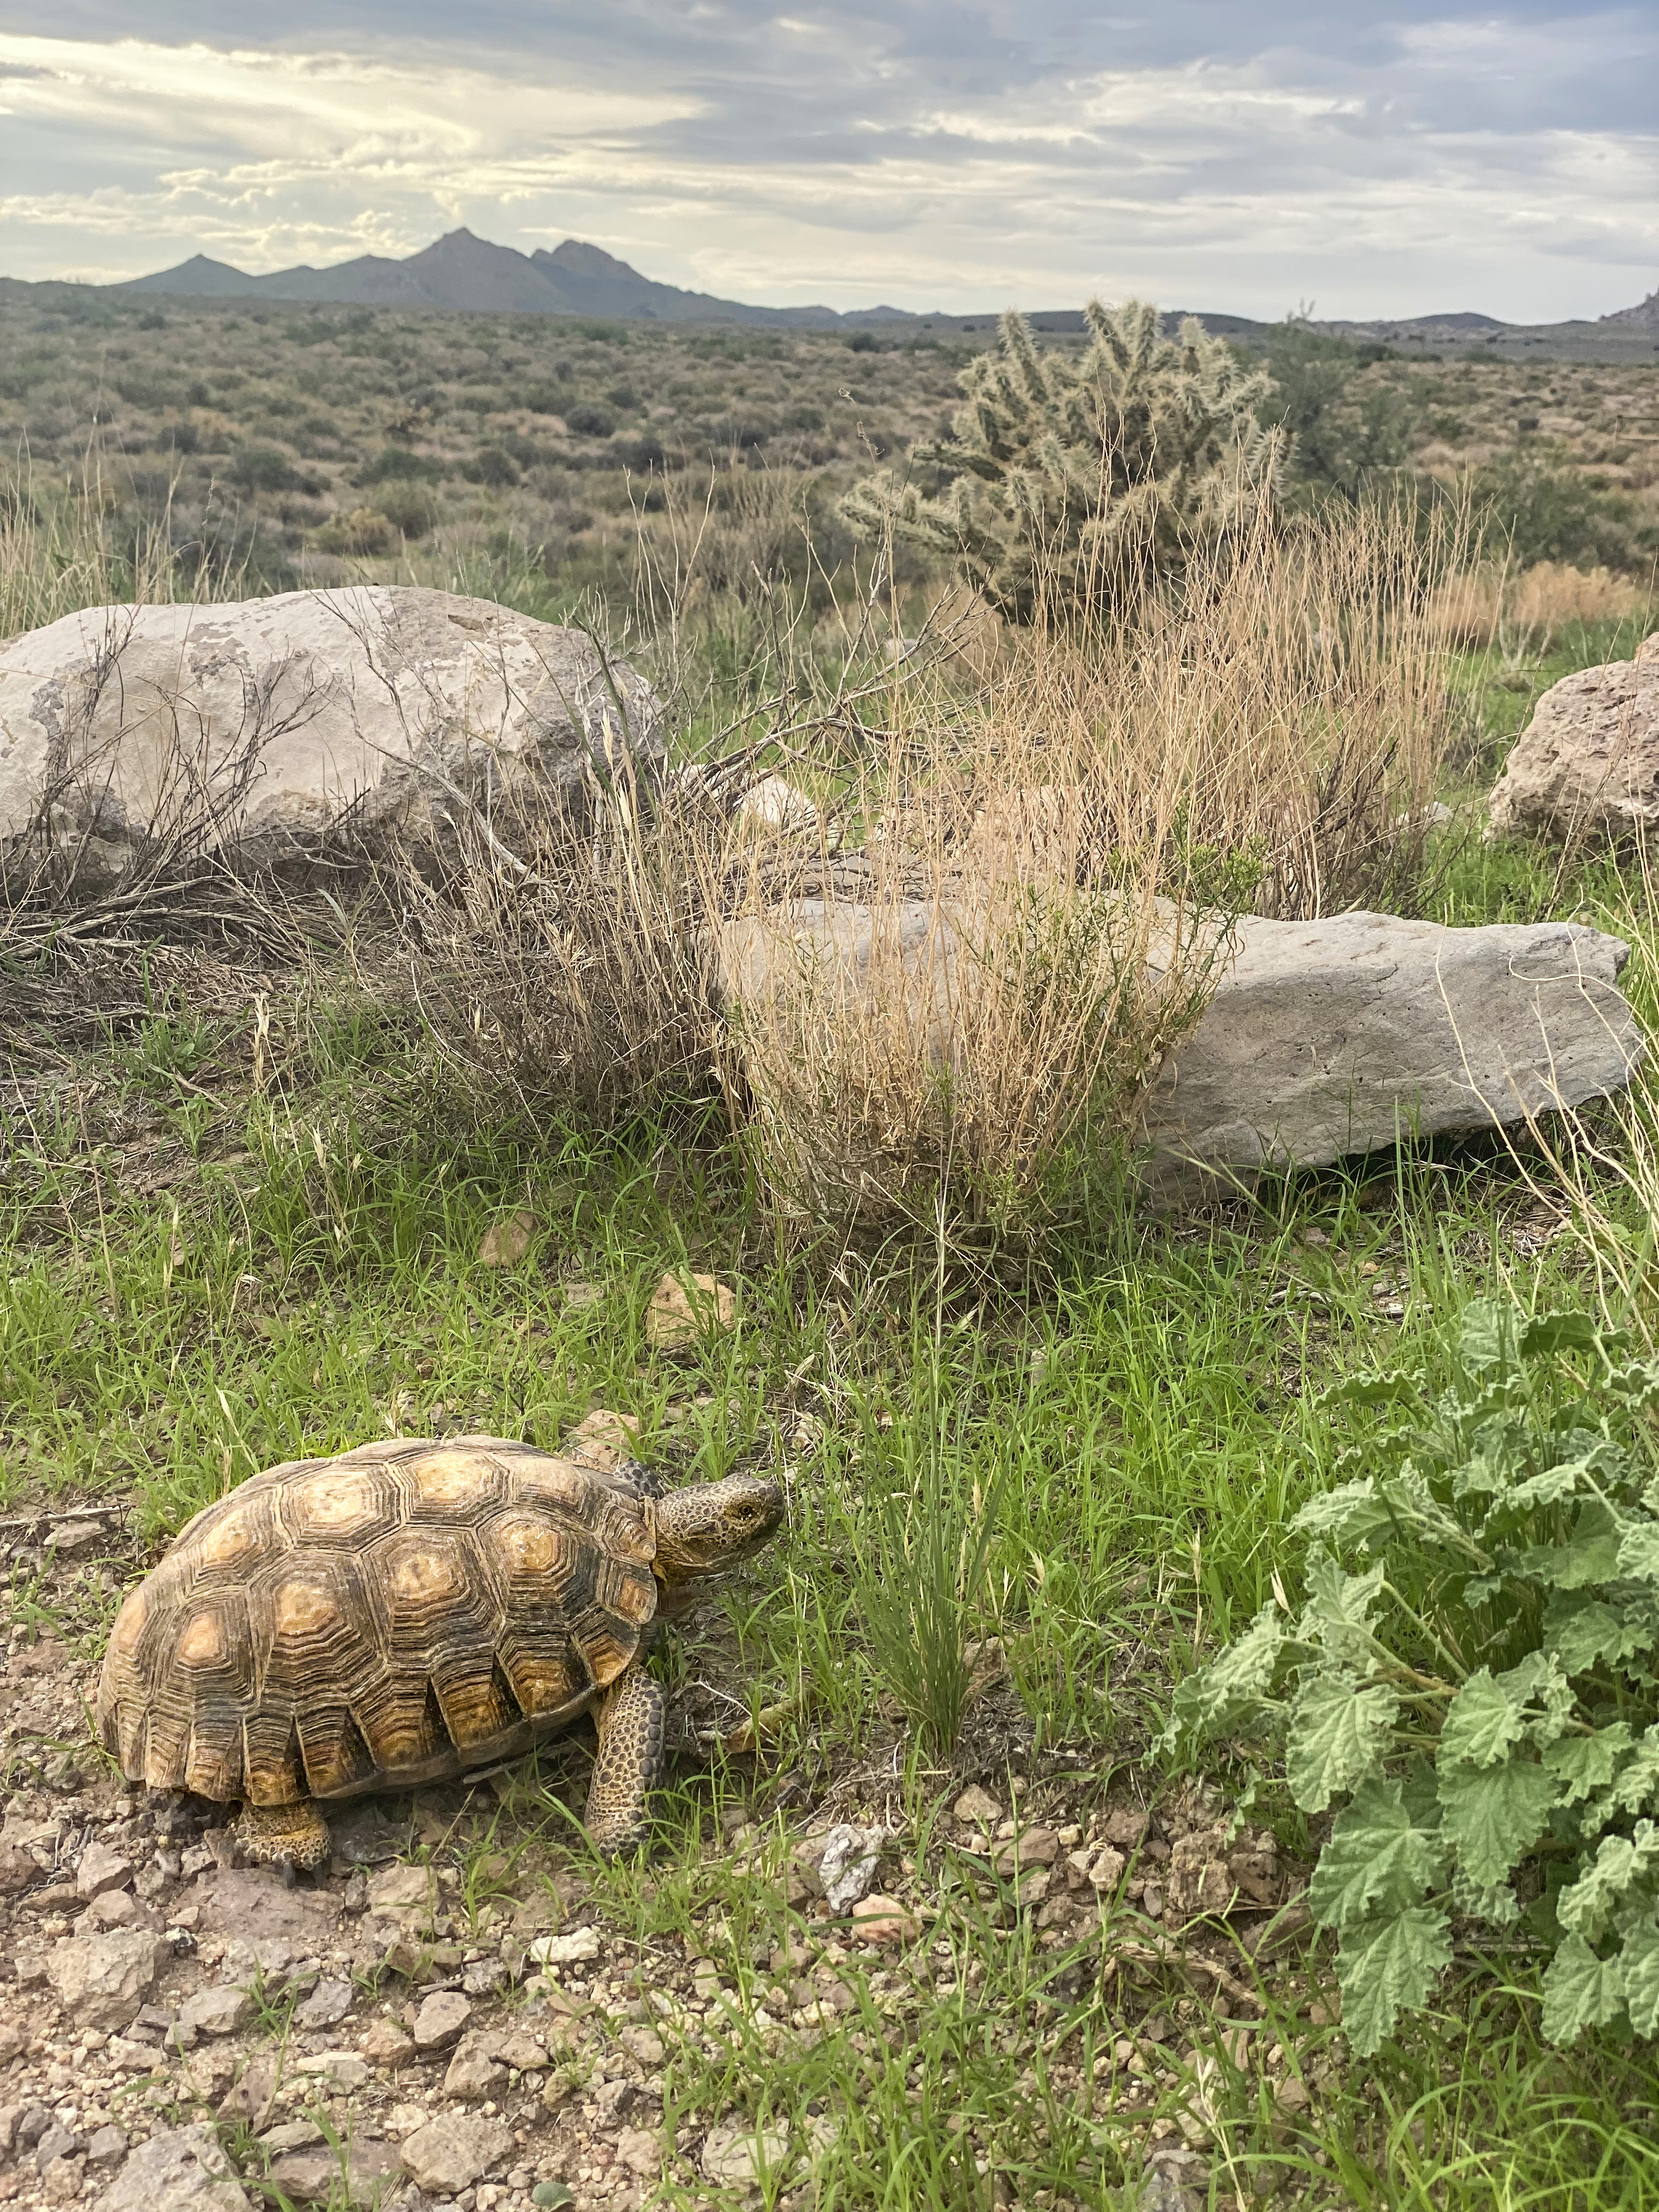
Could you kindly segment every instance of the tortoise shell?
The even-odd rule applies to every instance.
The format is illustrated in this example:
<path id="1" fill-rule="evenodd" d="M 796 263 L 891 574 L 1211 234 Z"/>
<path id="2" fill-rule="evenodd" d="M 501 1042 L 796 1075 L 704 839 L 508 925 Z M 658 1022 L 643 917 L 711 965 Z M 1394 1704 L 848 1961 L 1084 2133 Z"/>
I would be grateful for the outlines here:
<path id="1" fill-rule="evenodd" d="M 264 1471 L 190 1521 L 157 1567 L 125 1601 L 112 1632 L 97 1697 L 100 1736 L 131 1780 L 266 1807 L 428 1784 L 519 1753 L 577 1717 L 629 1663 L 657 1610 L 655 1513 L 650 1498 L 535 1448 L 486 1437 L 439 1443 L 394 1440 Z"/>

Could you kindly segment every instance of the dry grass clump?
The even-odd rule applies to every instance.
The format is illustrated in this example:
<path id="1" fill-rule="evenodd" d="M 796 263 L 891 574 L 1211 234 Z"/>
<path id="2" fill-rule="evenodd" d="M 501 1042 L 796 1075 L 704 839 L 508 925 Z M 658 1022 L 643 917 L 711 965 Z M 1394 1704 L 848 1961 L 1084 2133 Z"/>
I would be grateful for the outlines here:
<path id="1" fill-rule="evenodd" d="M 1447 645 L 1475 649 L 1512 645 L 1520 651 L 1547 651 L 1553 638 L 1566 627 L 1626 621 L 1649 616 L 1656 605 L 1652 584 L 1599 567 L 1588 570 L 1547 560 L 1519 571 L 1488 565 L 1445 578 L 1434 596 L 1431 611 L 1435 633 Z"/>
<path id="2" fill-rule="evenodd" d="M 936 675 L 893 683 L 884 738 L 844 774 L 814 830 L 750 840 L 745 872 L 724 855 L 718 985 L 728 1015 L 725 1067 L 767 1186 L 792 1215 L 865 1229 L 902 1221 L 952 1236 L 1038 1235 L 1115 1178 L 1135 1133 L 1143 1083 L 1202 1012 L 1224 961 L 1227 926 L 1242 909 L 1300 918 L 1410 896 L 1450 723 L 1441 653 L 1425 617 L 1443 548 L 1416 538 L 1407 519 L 1358 516 L 1285 539 L 1264 526 L 1245 547 L 1198 562 L 1179 591 L 1113 629 L 1014 634 L 971 698 L 955 696 Z"/>
<path id="3" fill-rule="evenodd" d="M 184 590 L 166 518 L 119 526 L 120 493 L 111 463 L 95 444 L 88 449 L 76 476 L 67 482 L 51 479 L 24 459 L 0 471 L 0 641 L 9 640 L 87 607 L 107 605 L 163 602 L 192 595 Z M 216 592 L 202 576 L 200 597 L 234 595 L 237 579 L 227 579 Z"/>

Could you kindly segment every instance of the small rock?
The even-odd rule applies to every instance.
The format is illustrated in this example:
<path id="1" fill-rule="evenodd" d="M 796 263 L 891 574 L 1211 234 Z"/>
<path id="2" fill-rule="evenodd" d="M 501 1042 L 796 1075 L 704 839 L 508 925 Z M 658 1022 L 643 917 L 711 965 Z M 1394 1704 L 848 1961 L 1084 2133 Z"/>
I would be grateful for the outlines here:
<path id="1" fill-rule="evenodd" d="M 472 2007 L 466 1998 L 453 1991 L 439 1991 L 426 1998 L 416 2012 L 411 2032 L 417 2051 L 428 2054 L 446 2050 L 458 2040 L 471 2015 Z"/>
<path id="2" fill-rule="evenodd" d="M 38 2172 L 43 2175 L 55 2160 L 71 2155 L 80 2148 L 80 2140 L 73 2132 L 54 2121 L 40 2136 L 35 2152 L 35 2162 Z"/>
<path id="3" fill-rule="evenodd" d="M 878 1893 L 857 1901 L 853 1907 L 854 1934 L 862 1942 L 884 1945 L 892 1944 L 907 1945 L 915 1941 L 920 1933 L 919 1923 L 897 1900 Z"/>
<path id="4" fill-rule="evenodd" d="M 493 1224 L 485 1233 L 478 1247 L 477 1258 L 480 1264 L 495 1269 L 515 1266 L 525 1258 L 541 1224 L 535 1212 L 522 1208 L 504 1219 Z"/>
<path id="5" fill-rule="evenodd" d="M 979 1784 L 970 1784 L 957 1797 L 952 1808 L 955 1818 L 964 1825 L 983 1829 L 994 1827 L 1003 1817 L 1002 1808 L 995 1799 Z"/>
<path id="6" fill-rule="evenodd" d="M 76 1889 L 81 1899 L 90 1899 L 108 1890 L 123 1888 L 133 1879 L 134 1869 L 131 1861 L 96 1840 L 87 1846 L 82 1856 L 76 1878 Z"/>
<path id="7" fill-rule="evenodd" d="M 536 2038 L 521 2028 L 515 2028 L 500 2038 L 494 2045 L 495 2056 L 504 2064 L 520 2072 L 537 2070 L 545 2068 L 549 2062 L 547 2051 Z"/>
<path id="8" fill-rule="evenodd" d="M 470 2186 L 509 2155 L 514 2145 L 511 2131 L 498 2121 L 478 2115 L 447 2116 L 431 2121 L 410 2136 L 401 2145 L 401 2162 L 423 2194 L 452 2197 Z"/>
<path id="9" fill-rule="evenodd" d="M 691 1273 L 687 1285 L 672 1273 L 665 1274 L 652 1296 L 645 1314 L 647 1340 L 658 1349 L 676 1349 L 695 1342 L 705 1331 L 730 1329 L 736 1318 L 736 1293 L 709 1274 Z"/>
<path id="10" fill-rule="evenodd" d="M 660 2171 L 662 2158 L 661 2146 L 656 2133 L 651 2130 L 623 2128 L 618 2135 L 616 2146 L 617 2160 L 640 2179 L 653 2179 Z"/>
<path id="11" fill-rule="evenodd" d="M 363 2035 L 361 2048 L 365 2058 L 371 2066 L 395 2068 L 412 2060 L 416 2053 L 413 2039 L 399 2023 L 382 2016 L 371 2022 Z"/>
<path id="12" fill-rule="evenodd" d="M 0 1846 L 0 1895 L 15 1896 L 31 1887 L 40 1881 L 42 1870 L 29 1853 L 14 1845 Z"/>
<path id="13" fill-rule="evenodd" d="M 635 1455 L 641 1425 L 638 1417 L 605 1408 L 595 1408 L 566 1436 L 560 1449 L 563 1455 L 602 1472 L 608 1472 Z"/>
<path id="14" fill-rule="evenodd" d="M 321 2075 L 337 2087 L 348 2090 L 360 2088 L 369 2080 L 371 2070 L 366 2061 L 355 2053 L 336 2051 L 303 2056 L 291 2062 L 291 2071 L 300 2075 Z"/>
<path id="15" fill-rule="evenodd" d="M 271 2128 L 259 2137 L 262 2145 L 274 2155 L 312 2147 L 325 2142 L 323 2132 L 313 2122 L 296 2120 Z"/>
<path id="16" fill-rule="evenodd" d="M 1092 1887 L 1102 1892 L 1115 1889 L 1121 1879 L 1127 1864 L 1123 1853 L 1112 1845 L 1098 1848 L 1086 1846 L 1068 1854 L 1068 1863 L 1082 1874 Z"/>
<path id="17" fill-rule="evenodd" d="M 127 2137 L 123 2130 L 113 2124 L 107 2124 L 94 2131 L 87 2146 L 87 2161 L 90 2166 L 106 2166 L 117 2165 L 127 2155 Z"/>
<path id="18" fill-rule="evenodd" d="M 1148 1815 L 1145 1813 L 1125 1808 L 1115 1808 L 1108 1814 L 1101 1832 L 1106 1842 L 1127 1850 L 1138 1848 L 1145 1838 L 1148 1824 Z"/>
<path id="19" fill-rule="evenodd" d="M 252 2207 L 223 2151 L 208 2126 L 200 2123 L 179 2130 L 159 2129 L 130 2152 L 118 2175 L 100 2200 L 97 2212 L 252 2212 Z"/>
<path id="20" fill-rule="evenodd" d="M 319 1980 L 308 1996 L 298 2006 L 295 2016 L 295 2024 L 302 2028 L 329 2029 L 339 2024 L 350 2010 L 356 1993 L 349 1983 L 325 1978 Z"/>
<path id="21" fill-rule="evenodd" d="M 617 2040 L 641 2064 L 650 2069 L 661 2066 L 665 2057 L 665 2047 L 660 2037 L 651 2029 L 641 2026 L 631 2026 L 622 2029 Z"/>
<path id="22" fill-rule="evenodd" d="M 740 2186 L 753 2185 L 765 2175 L 775 2174 L 787 2156 L 789 2145 L 787 2130 L 778 2124 L 766 2124 L 757 2128 L 724 2124 L 711 2130 L 703 2144 L 700 2160 L 705 2177 L 714 2183 Z"/>
<path id="23" fill-rule="evenodd" d="M 223 2122 L 245 2124 L 256 2132 L 266 2121 L 273 2105 L 277 2084 L 276 2065 L 273 2060 L 258 2058 L 250 2060 L 217 2107 L 216 2115 Z"/>
<path id="24" fill-rule="evenodd" d="M 70 2203 L 81 2196 L 83 2185 L 84 2160 L 79 2154 L 58 2157 L 46 2166 L 41 2178 L 42 2193 L 48 2203 Z"/>
<path id="25" fill-rule="evenodd" d="M 818 1869 L 825 1899 L 833 1912 L 843 1914 L 869 1893 L 875 1879 L 881 1847 L 887 1840 L 888 1832 L 879 1825 L 866 1830 L 850 1825 L 833 1826 L 825 1839 Z"/>
<path id="26" fill-rule="evenodd" d="M 106 2032 L 127 2027 L 133 2020 L 170 1954 L 167 1945 L 146 1929 L 129 1929 L 61 1939 L 48 1955 L 45 1970 L 64 2008 L 77 2027 Z"/>
<path id="27" fill-rule="evenodd" d="M 333 2200 L 340 2188 L 343 2160 L 345 2194 L 351 2203 L 373 2203 L 382 2192 L 382 2186 L 399 2172 L 402 2165 L 398 2149 L 380 2138 L 354 2135 L 339 2148 L 295 2149 L 276 2159 L 268 2178 L 271 2185 L 296 2203 Z"/>
<path id="28" fill-rule="evenodd" d="M 596 1959 L 600 1954 L 602 1945 L 599 1932 L 592 1927 L 580 1927 L 560 1935 L 537 1937 L 528 1945 L 526 1956 L 537 1965 L 555 1966 Z"/>
<path id="29" fill-rule="evenodd" d="M 1057 1831 L 1048 1826 L 1034 1826 L 1025 1829 L 994 1854 L 995 1872 L 1006 1878 L 1034 1868 L 1054 1867 L 1060 1852 Z"/>
<path id="30" fill-rule="evenodd" d="M 153 1929 L 155 1924 L 152 1917 L 143 1912 L 134 1896 L 126 1890 L 111 1889 L 100 1893 L 91 1899 L 83 1917 L 85 1927 L 77 1929 L 77 1932 L 95 1933 L 112 1928 L 142 1923 Z"/>
<path id="31" fill-rule="evenodd" d="M 435 1910 L 437 1893 L 435 1870 L 429 1866 L 398 1863 L 380 1869 L 370 1877 L 368 1887 L 368 1909 L 373 1912 L 398 1912 Z"/>
<path id="32" fill-rule="evenodd" d="M 215 1984 L 202 1988 L 183 2001 L 178 2017 L 179 2028 L 221 2038 L 237 2033 L 252 2019 L 257 2007 L 248 1990 L 228 1984 Z"/>
<path id="33" fill-rule="evenodd" d="M 447 2096 L 459 2100 L 483 2100 L 507 2080 L 507 2068 L 494 2053 L 494 2038 L 475 2034 L 465 2037 L 456 2049 L 445 2077 L 443 2090 Z"/>

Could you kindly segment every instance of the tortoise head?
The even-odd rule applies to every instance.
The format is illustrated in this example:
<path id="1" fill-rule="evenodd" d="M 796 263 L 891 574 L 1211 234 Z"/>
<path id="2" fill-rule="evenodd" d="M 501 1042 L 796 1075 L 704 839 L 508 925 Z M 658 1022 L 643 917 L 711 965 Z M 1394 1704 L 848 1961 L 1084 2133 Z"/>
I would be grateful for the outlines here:
<path id="1" fill-rule="evenodd" d="M 734 1475 L 713 1484 L 689 1486 L 669 1492 L 656 1505 L 657 1545 L 653 1572 L 666 1597 L 684 1585 L 717 1573 L 761 1550 L 777 1531 L 784 1515 L 784 1495 L 777 1483 Z"/>

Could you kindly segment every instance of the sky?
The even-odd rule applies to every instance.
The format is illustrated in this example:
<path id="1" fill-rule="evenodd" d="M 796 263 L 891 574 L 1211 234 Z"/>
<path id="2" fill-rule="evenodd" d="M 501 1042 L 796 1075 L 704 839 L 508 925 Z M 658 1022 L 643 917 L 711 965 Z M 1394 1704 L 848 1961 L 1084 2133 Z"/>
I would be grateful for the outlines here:
<path id="1" fill-rule="evenodd" d="M 1088 295 L 1257 315 L 1385 316 L 1472 308 L 1521 322 L 1592 317 L 1635 302 L 1659 285 L 1659 5 L 1459 7 L 1455 0 L 1171 0 L 1111 11 L 1051 0 L 0 0 L 0 274 L 106 281 L 167 266 L 198 251 L 252 270 L 414 251 L 458 224 L 524 251 L 581 237 L 663 280 L 757 302 L 965 311 L 1074 305 Z"/>

